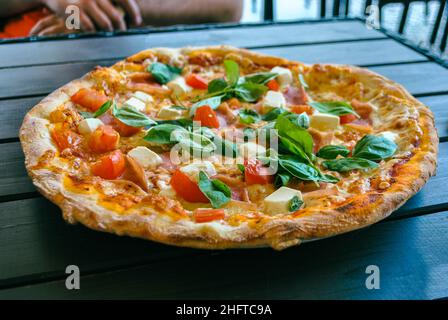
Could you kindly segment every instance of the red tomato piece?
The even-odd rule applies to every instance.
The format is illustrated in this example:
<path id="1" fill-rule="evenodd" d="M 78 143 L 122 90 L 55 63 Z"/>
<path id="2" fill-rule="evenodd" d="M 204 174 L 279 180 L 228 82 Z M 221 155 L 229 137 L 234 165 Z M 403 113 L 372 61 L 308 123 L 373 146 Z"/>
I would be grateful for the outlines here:
<path id="1" fill-rule="evenodd" d="M 277 91 L 280 89 L 280 86 L 278 82 L 274 79 L 273 79 L 269 81 L 268 81 L 266 85 L 270 90 Z"/>
<path id="2" fill-rule="evenodd" d="M 95 175 L 105 179 L 116 179 L 124 173 L 125 169 L 125 158 L 120 150 L 116 150 L 102 157 L 96 162 L 91 166 L 92 173 Z"/>
<path id="3" fill-rule="evenodd" d="M 259 160 L 255 159 L 249 159 L 245 161 L 245 180 L 247 185 L 258 184 L 267 184 L 273 182 L 273 175 L 268 174 L 268 168 L 262 166 L 262 164 Z"/>
<path id="4" fill-rule="evenodd" d="M 96 111 L 105 103 L 110 99 L 103 93 L 92 89 L 82 88 L 76 93 L 71 97 L 71 101 L 82 106 L 83 107 L 88 109 L 91 111 Z"/>
<path id="5" fill-rule="evenodd" d="M 173 188 L 180 197 L 189 202 L 201 202 L 205 203 L 209 202 L 208 198 L 203 194 L 199 187 L 195 182 L 191 180 L 189 176 L 182 172 L 181 170 L 177 169 L 172 175 L 170 183 Z"/>
<path id="6" fill-rule="evenodd" d="M 340 116 L 340 123 L 343 124 L 350 123 L 358 119 L 357 118 L 355 115 L 351 114 L 346 114 L 348 115 L 344 115 Z"/>
<path id="7" fill-rule="evenodd" d="M 68 148 L 72 148 L 78 146 L 81 142 L 81 136 L 74 132 L 69 129 L 68 127 L 61 123 L 57 123 L 51 132 L 52 137 L 59 149 L 61 151 Z"/>
<path id="8" fill-rule="evenodd" d="M 95 130 L 89 137 L 88 144 L 91 150 L 98 153 L 102 153 L 114 150 L 118 147 L 120 136 L 118 132 L 114 130 L 111 126 L 106 125 L 102 125 Z"/>
<path id="9" fill-rule="evenodd" d="M 225 215 L 225 213 L 224 209 L 196 209 L 193 213 L 193 218 L 195 222 L 200 223 L 209 222 L 211 221 L 224 219 Z"/>
<path id="10" fill-rule="evenodd" d="M 208 82 L 198 74 L 191 73 L 191 74 L 186 77 L 186 81 L 187 85 L 196 89 L 206 90 L 208 87 Z"/>
<path id="11" fill-rule="evenodd" d="M 199 121 L 203 127 L 204 126 L 205 126 L 213 128 L 218 128 L 220 127 L 220 123 L 215 111 L 209 106 L 207 104 L 196 109 L 196 112 L 193 120 L 195 121 Z"/>

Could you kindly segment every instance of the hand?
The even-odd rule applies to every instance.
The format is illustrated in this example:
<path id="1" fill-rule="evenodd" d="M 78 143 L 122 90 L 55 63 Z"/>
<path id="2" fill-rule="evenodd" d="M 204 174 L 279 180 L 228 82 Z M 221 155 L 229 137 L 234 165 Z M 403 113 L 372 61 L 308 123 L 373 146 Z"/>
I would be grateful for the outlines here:
<path id="1" fill-rule="evenodd" d="M 81 28 L 85 31 L 95 31 L 97 28 L 101 30 L 110 31 L 115 29 L 122 30 L 126 30 L 126 26 L 123 15 L 121 14 L 119 9 L 114 6 L 110 0 L 42 0 L 45 5 L 57 15 L 62 18 L 66 17 L 65 9 L 69 5 L 76 5 L 80 10 L 80 18 Z M 114 1 L 127 12 L 131 18 L 133 25 L 139 25 L 142 21 L 141 12 L 135 0 L 120 0 Z"/>
<path id="2" fill-rule="evenodd" d="M 30 32 L 29 36 L 43 36 L 59 34 L 70 33 L 70 32 L 65 26 L 64 20 L 57 16 L 53 14 L 38 21 L 35 25 Z"/>

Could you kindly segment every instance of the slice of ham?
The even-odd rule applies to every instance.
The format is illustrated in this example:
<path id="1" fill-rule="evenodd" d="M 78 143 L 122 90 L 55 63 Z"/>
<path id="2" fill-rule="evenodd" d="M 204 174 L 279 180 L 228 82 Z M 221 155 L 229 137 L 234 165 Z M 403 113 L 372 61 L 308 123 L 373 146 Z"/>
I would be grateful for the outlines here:
<path id="1" fill-rule="evenodd" d="M 171 162 L 170 156 L 170 152 L 166 152 L 158 155 L 162 158 L 162 162 L 159 166 L 170 171 L 174 171 L 178 166 Z"/>
<path id="2" fill-rule="evenodd" d="M 375 108 L 371 103 L 367 102 L 361 102 L 355 99 L 352 99 L 351 104 L 354 110 L 359 114 L 362 119 L 369 120 L 370 122 L 370 117 L 371 113 L 375 110 Z"/>
<path id="3" fill-rule="evenodd" d="M 302 87 L 296 88 L 298 87 L 287 87 L 283 92 L 283 94 L 287 103 L 291 105 L 305 105 L 308 101 L 309 99 L 307 94 L 304 88 Z"/>

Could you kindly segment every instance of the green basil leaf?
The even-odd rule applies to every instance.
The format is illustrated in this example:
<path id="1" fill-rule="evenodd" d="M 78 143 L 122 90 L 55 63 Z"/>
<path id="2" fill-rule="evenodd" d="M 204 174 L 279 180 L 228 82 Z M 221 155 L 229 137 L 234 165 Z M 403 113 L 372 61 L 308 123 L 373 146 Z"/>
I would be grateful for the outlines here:
<path id="1" fill-rule="evenodd" d="M 319 181 L 323 182 L 332 183 L 336 183 L 340 181 L 337 177 L 334 176 L 329 174 L 325 174 L 321 172 L 321 175 Z"/>
<path id="2" fill-rule="evenodd" d="M 180 126 L 172 124 L 162 124 L 151 127 L 148 132 L 144 139 L 149 142 L 157 144 L 171 144 L 177 142 L 173 134 L 173 140 L 172 137 L 172 133 L 176 131 L 184 132 L 182 133 L 186 134 L 190 133 L 187 130 Z"/>
<path id="3" fill-rule="evenodd" d="M 333 102 L 308 102 L 308 106 L 309 105 L 317 110 L 322 113 L 325 113 L 334 115 L 339 116 L 351 114 L 357 115 L 357 114 L 353 109 L 351 105 L 347 102 L 337 101 Z"/>
<path id="4" fill-rule="evenodd" d="M 114 117 L 127 125 L 134 127 L 141 127 L 154 125 L 157 123 L 153 120 L 152 120 L 146 115 L 132 108 L 126 106 L 119 108 L 114 105 L 112 109 L 112 113 Z"/>
<path id="5" fill-rule="evenodd" d="M 93 118 L 94 116 L 94 114 L 90 112 L 79 111 L 81 112 L 79 112 L 83 118 L 87 119 L 89 118 Z"/>
<path id="6" fill-rule="evenodd" d="M 309 132 L 300 126 L 297 121 L 294 121 L 295 117 L 291 117 L 291 116 L 287 114 L 283 114 L 278 117 L 275 123 L 275 130 L 276 128 L 281 139 L 284 138 L 287 147 L 296 150 L 292 153 L 297 153 L 296 149 L 299 148 L 308 156 L 312 154 L 313 150 L 313 141 L 312 137 Z M 297 148 L 291 148 L 293 144 Z"/>
<path id="7" fill-rule="evenodd" d="M 224 91 L 227 87 L 228 89 L 228 85 L 225 79 L 221 78 L 217 78 L 209 82 L 208 87 L 208 92 L 210 93 L 214 93 Z"/>
<path id="8" fill-rule="evenodd" d="M 362 139 L 357 142 L 353 151 L 353 157 L 363 158 L 368 160 L 379 161 L 391 157 L 395 153 L 397 149 L 397 145 L 392 141 L 384 137 L 372 135 L 365 135 Z"/>
<path id="9" fill-rule="evenodd" d="M 347 147 L 340 145 L 328 145 L 321 148 L 316 155 L 321 158 L 326 159 L 336 159 L 338 155 L 345 157 L 349 155 L 350 151 Z"/>
<path id="10" fill-rule="evenodd" d="M 217 96 L 205 99 L 198 102 L 192 105 L 189 112 L 189 116 L 193 117 L 194 116 L 197 109 L 198 108 L 201 106 L 207 105 L 211 107 L 214 111 L 221 103 L 221 101 L 223 96 L 221 95 L 219 96 Z"/>
<path id="11" fill-rule="evenodd" d="M 279 161 L 279 165 L 285 170 L 293 176 L 300 179 L 300 180 L 311 181 L 319 181 L 320 179 L 320 172 L 314 168 L 304 163 L 298 162 L 297 161 L 285 160 L 280 159 Z"/>
<path id="12" fill-rule="evenodd" d="M 277 188 L 279 188 L 288 184 L 292 177 L 289 173 L 285 172 L 281 172 L 276 175 L 274 181 L 274 186 Z"/>
<path id="13" fill-rule="evenodd" d="M 245 166 L 242 164 L 237 164 L 238 169 L 240 170 L 243 175 L 245 172 Z"/>
<path id="14" fill-rule="evenodd" d="M 340 158 L 338 159 L 323 161 L 322 165 L 326 168 L 332 171 L 345 172 L 357 169 L 365 170 L 366 169 L 370 169 L 378 167 L 378 164 L 372 161 L 366 159 L 358 158 Z"/>
<path id="15" fill-rule="evenodd" d="M 298 125 L 303 128 L 306 129 L 308 129 L 310 124 L 310 120 L 308 115 L 304 112 L 304 113 L 298 115 L 297 120 Z"/>
<path id="16" fill-rule="evenodd" d="M 299 81 L 301 85 L 304 89 L 308 89 L 309 87 L 304 78 L 303 74 L 299 74 L 298 77 Z"/>
<path id="17" fill-rule="evenodd" d="M 304 202 L 302 201 L 304 200 L 299 199 L 298 196 L 295 196 L 290 200 L 289 205 L 289 211 L 292 212 L 299 210 L 302 206 Z"/>
<path id="18" fill-rule="evenodd" d="M 201 171 L 199 173 L 199 178 L 198 185 L 200 189 L 204 194 L 210 201 L 213 208 L 219 208 L 226 204 L 230 201 L 231 197 L 231 190 L 226 184 L 221 181 L 216 179 L 212 180 L 209 179 L 205 172 Z"/>
<path id="19" fill-rule="evenodd" d="M 250 82 L 245 82 L 237 85 L 233 91 L 234 95 L 239 99 L 246 102 L 255 102 L 261 98 L 261 97 L 268 89 L 267 87 L 263 85 Z"/>
<path id="20" fill-rule="evenodd" d="M 171 109 L 180 110 L 187 110 L 188 108 L 184 106 L 172 105 L 174 106 L 170 106 Z"/>
<path id="21" fill-rule="evenodd" d="M 106 112 L 110 109 L 113 104 L 115 108 L 115 106 L 113 100 L 109 100 L 103 104 L 93 115 L 94 118 L 96 118 L 100 116 Z"/>
<path id="22" fill-rule="evenodd" d="M 225 60 L 224 62 L 224 66 L 227 80 L 230 85 L 231 86 L 235 85 L 238 81 L 240 75 L 239 72 L 239 66 L 235 61 L 231 60 Z"/>
<path id="23" fill-rule="evenodd" d="M 283 113 L 287 112 L 285 109 L 281 108 L 273 108 L 267 113 L 263 115 L 262 119 L 265 121 L 272 121 L 277 119 L 279 115 L 283 114 Z"/>
<path id="24" fill-rule="evenodd" d="M 165 124 L 171 124 L 183 127 L 183 128 L 188 129 L 192 127 L 193 125 L 193 120 L 188 118 L 179 118 L 181 119 L 169 120 L 158 120 L 156 121 L 158 125 Z"/>
<path id="25" fill-rule="evenodd" d="M 151 73 L 155 80 L 160 84 L 165 84 L 169 82 L 181 74 L 182 70 L 182 69 L 162 63 L 156 62 L 148 66 L 147 70 Z"/>
<path id="26" fill-rule="evenodd" d="M 251 124 L 259 122 L 261 120 L 261 116 L 254 110 L 250 109 L 241 109 L 239 112 L 240 122 L 244 124 Z"/>
<path id="27" fill-rule="evenodd" d="M 178 141 L 179 144 L 182 149 L 187 151 L 194 156 L 202 156 L 209 155 L 215 151 L 216 147 L 212 140 L 203 135 L 197 133 L 187 132 L 189 133 L 181 132 L 174 132 L 174 139 Z"/>
<path id="28" fill-rule="evenodd" d="M 243 78 L 245 82 L 250 82 L 258 84 L 264 84 L 275 78 L 278 74 L 277 73 L 269 72 L 262 72 L 264 73 L 259 73 L 248 75 L 247 75 L 244 77 Z"/>

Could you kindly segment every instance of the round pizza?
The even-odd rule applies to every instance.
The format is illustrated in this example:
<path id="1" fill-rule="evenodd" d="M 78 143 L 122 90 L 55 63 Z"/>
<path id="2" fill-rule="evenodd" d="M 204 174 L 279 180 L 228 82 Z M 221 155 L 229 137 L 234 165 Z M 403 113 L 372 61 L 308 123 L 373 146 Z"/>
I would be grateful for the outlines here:
<path id="1" fill-rule="evenodd" d="M 42 194 L 60 207 L 68 223 L 79 222 L 92 229 L 147 239 L 172 245 L 214 249 L 265 246 L 281 249 L 307 241 L 331 236 L 367 226 L 384 218 L 415 194 L 436 171 L 438 140 L 432 113 L 401 86 L 373 72 L 353 66 L 322 64 L 308 65 L 227 46 L 216 47 L 158 48 L 145 50 L 109 67 L 98 67 L 80 79 L 72 81 L 49 95 L 27 113 L 20 131 L 20 139 L 26 158 L 26 168 L 35 185 Z"/>

